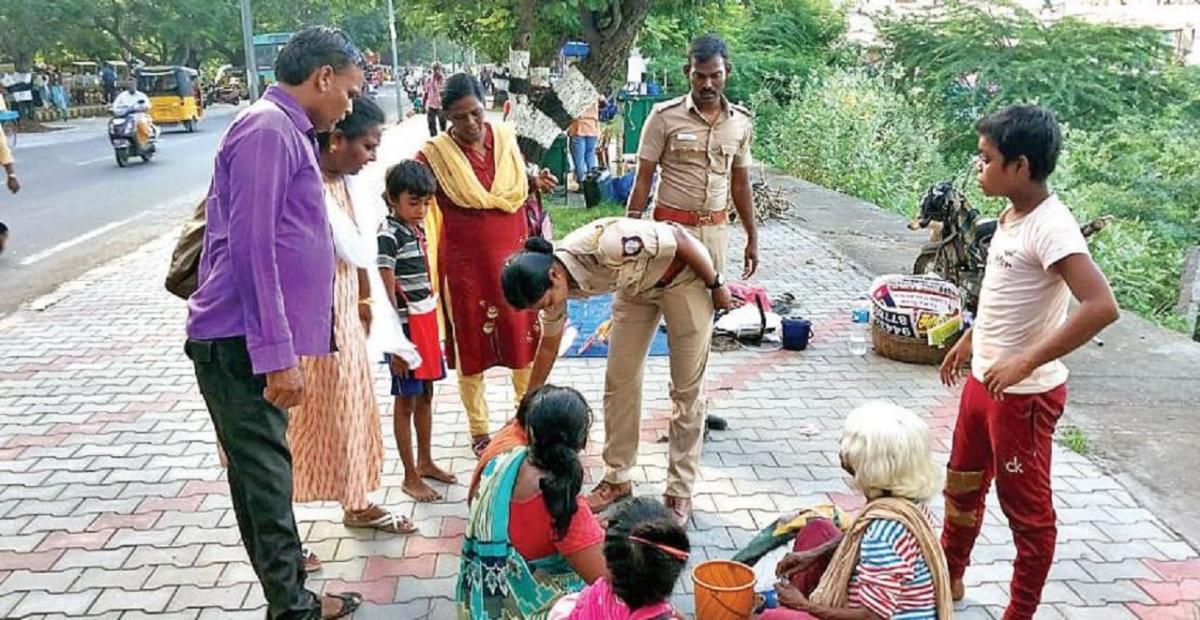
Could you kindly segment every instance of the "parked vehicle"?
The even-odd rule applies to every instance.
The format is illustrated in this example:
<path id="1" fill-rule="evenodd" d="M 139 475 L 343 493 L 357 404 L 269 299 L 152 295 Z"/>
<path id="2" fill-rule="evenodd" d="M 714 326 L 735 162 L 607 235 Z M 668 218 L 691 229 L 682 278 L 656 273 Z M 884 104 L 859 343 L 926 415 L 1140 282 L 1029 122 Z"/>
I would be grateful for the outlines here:
<path id="1" fill-rule="evenodd" d="M 987 261 L 987 253 L 997 225 L 996 218 L 982 218 L 978 210 L 971 206 L 965 195 L 950 181 L 942 181 L 931 187 L 921 200 L 919 217 L 908 225 L 910 229 L 931 228 L 931 241 L 923 246 L 913 266 L 913 274 L 935 274 L 957 286 L 963 294 L 964 308 L 974 313 L 978 306 L 980 289 Z M 1081 226 L 1081 231 L 1086 239 L 1105 228 L 1113 216 L 1102 216 Z"/>

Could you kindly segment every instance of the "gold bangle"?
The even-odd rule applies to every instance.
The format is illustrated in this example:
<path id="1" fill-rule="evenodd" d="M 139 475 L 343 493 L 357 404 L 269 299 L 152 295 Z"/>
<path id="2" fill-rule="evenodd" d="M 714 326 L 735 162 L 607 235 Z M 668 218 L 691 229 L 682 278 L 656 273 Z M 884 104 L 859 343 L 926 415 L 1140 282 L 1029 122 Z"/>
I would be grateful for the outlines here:
<path id="1" fill-rule="evenodd" d="M 361 298 L 358 302 L 359 305 L 367 306 L 371 305 L 372 301 L 371 298 L 367 297 L 369 298 Z"/>

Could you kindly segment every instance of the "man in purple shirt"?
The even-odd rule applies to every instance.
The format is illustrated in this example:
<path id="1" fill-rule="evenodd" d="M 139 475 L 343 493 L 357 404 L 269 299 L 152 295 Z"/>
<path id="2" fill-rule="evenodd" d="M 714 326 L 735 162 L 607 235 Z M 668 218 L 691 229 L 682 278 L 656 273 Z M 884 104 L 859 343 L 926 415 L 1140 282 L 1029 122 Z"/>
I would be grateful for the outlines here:
<path id="1" fill-rule="evenodd" d="M 329 595 L 323 600 L 304 588 L 300 541 L 293 513 L 291 456 L 286 439 L 287 409 L 298 404 L 304 389 L 298 358 L 330 354 L 332 343 L 334 253 L 317 160 L 316 133 L 330 131 L 349 110 L 363 83 L 362 56 L 342 31 L 329 27 L 309 27 L 297 33 L 279 53 L 275 67 L 278 82 L 235 120 L 221 140 L 207 202 L 207 224 L 196 292 L 189 299 L 186 352 L 195 364 L 198 383 L 226 455 L 231 498 L 243 542 L 263 589 L 270 619 L 333 618 L 348 616 L 362 601 L 357 594 Z"/>

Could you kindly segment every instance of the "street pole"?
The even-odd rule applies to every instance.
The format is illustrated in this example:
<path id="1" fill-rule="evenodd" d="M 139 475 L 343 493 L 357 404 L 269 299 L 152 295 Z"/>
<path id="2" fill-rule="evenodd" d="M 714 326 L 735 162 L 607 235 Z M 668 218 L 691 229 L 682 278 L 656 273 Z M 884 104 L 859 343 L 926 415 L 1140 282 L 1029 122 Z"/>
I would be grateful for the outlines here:
<path id="1" fill-rule="evenodd" d="M 395 86 L 395 91 L 398 124 L 404 120 L 403 107 L 403 91 L 400 79 L 400 71 L 398 63 L 397 36 L 395 23 L 396 21 L 394 4 L 393 0 L 388 0 L 389 22 L 392 56 L 393 78 Z"/>
<path id="2" fill-rule="evenodd" d="M 256 60 L 253 42 L 253 22 L 250 0 L 240 0 L 241 20 L 246 68 L 249 99 L 252 103 L 258 99 L 260 95 Z"/>

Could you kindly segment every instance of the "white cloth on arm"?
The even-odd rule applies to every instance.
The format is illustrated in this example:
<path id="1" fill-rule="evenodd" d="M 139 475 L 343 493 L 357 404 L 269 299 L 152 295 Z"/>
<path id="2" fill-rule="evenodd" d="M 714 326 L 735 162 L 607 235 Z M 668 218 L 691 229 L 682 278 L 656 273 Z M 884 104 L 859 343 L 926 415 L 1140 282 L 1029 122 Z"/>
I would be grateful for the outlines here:
<path id="1" fill-rule="evenodd" d="M 326 191 L 325 202 L 337 256 L 348 263 L 366 271 L 369 286 L 371 303 L 371 322 L 367 342 L 369 356 L 373 359 L 379 359 L 383 352 L 398 355 L 413 370 L 421 365 L 421 357 L 411 342 L 404 334 L 398 315 L 390 304 L 383 281 L 376 266 L 376 245 L 374 233 L 379 223 L 371 227 L 370 209 L 359 209 L 347 179 L 347 192 L 354 206 L 355 218 L 351 219 L 338 205 L 336 201 Z M 369 231 L 369 235 L 362 232 Z"/>

